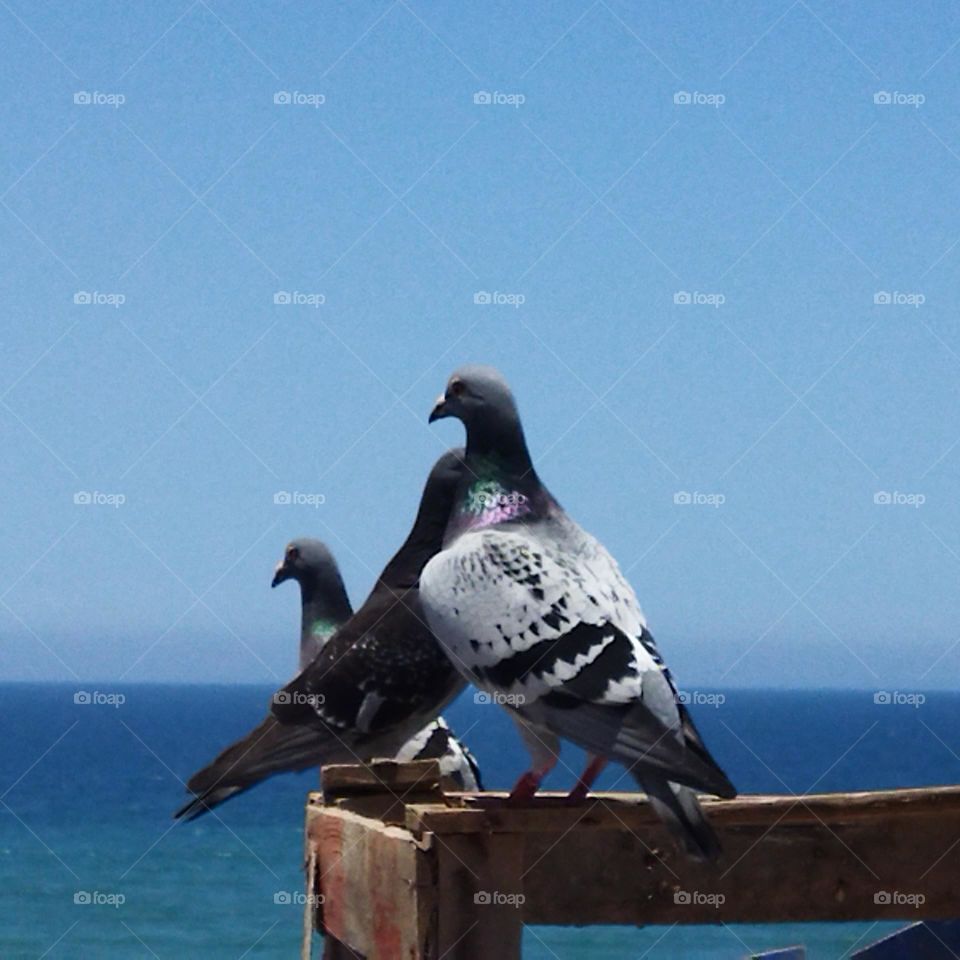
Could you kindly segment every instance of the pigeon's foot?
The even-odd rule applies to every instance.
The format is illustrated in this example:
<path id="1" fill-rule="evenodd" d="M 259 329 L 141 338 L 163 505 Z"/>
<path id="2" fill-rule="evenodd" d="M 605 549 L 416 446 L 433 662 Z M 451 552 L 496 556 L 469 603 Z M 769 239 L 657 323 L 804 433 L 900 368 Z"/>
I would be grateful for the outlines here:
<path id="1" fill-rule="evenodd" d="M 541 767 L 530 770 L 521 775 L 510 792 L 506 802 L 511 806 L 519 806 L 531 801 L 537 792 L 543 780 L 556 764 L 555 756 L 550 763 Z"/>
<path id="2" fill-rule="evenodd" d="M 569 805 L 576 805 L 582 803 L 585 799 L 594 781 L 607 764 L 607 759 L 603 757 L 592 755 L 588 764 L 579 778 L 577 783 L 568 794 L 566 800 Z"/>

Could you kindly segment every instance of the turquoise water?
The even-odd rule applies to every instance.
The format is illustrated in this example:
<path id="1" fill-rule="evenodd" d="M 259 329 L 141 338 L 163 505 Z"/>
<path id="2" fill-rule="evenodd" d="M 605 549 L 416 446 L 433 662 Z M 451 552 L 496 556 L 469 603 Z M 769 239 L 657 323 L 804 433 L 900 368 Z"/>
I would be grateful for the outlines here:
<path id="1" fill-rule="evenodd" d="M 75 685 L 2 685 L 3 739 L 0 749 L 0 957 L 6 958 L 292 958 L 298 955 L 301 907 L 276 901 L 301 891 L 302 815 L 304 795 L 317 781 L 314 773 L 277 778 L 220 808 L 220 821 L 209 816 L 185 825 L 169 819 L 183 797 L 182 779 L 261 717 L 271 690 L 253 687 L 84 685 L 85 692 L 123 696 L 124 703 L 74 703 Z M 783 692 L 726 690 L 723 704 L 704 698 L 692 708 L 709 745 L 742 791 L 859 789 L 960 782 L 960 696 L 931 692 L 919 707 L 904 703 L 875 704 L 873 692 Z M 704 958 L 734 960 L 757 950 L 805 942 L 812 957 L 835 960 L 896 926 L 888 923 L 666 928 L 533 928 L 525 931 L 524 956 L 544 960 Z M 476 705 L 467 694 L 447 714 L 479 757 L 489 788 L 508 787 L 526 761 L 508 720 L 497 707 Z M 547 785 L 557 788 L 569 785 L 573 776 L 564 768 Z M 563 760 L 576 771 L 581 758 L 570 749 Z M 610 786 L 620 773 L 612 769 L 599 785 Z"/>

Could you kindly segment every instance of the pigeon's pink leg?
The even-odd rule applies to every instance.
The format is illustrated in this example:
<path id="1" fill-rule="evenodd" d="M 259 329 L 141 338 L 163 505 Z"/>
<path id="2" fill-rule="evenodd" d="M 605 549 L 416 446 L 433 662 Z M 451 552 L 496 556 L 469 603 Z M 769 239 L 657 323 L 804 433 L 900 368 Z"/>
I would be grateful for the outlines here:
<path id="1" fill-rule="evenodd" d="M 581 803 L 586 797 L 594 781 L 607 764 L 607 759 L 596 755 L 591 755 L 589 762 L 573 788 L 567 796 L 567 802 L 574 804 Z"/>
<path id="2" fill-rule="evenodd" d="M 528 771 L 521 775 L 513 787 L 507 800 L 508 805 L 520 805 L 532 799 L 538 790 L 543 780 L 547 776 L 557 763 L 557 757 L 554 756 L 542 766 Z"/>

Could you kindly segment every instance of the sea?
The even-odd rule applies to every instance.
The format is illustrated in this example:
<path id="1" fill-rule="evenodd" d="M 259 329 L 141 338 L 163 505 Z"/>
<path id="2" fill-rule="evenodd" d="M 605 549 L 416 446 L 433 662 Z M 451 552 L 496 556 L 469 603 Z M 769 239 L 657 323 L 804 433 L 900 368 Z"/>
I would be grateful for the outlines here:
<path id="1" fill-rule="evenodd" d="M 263 717 L 272 692 L 264 686 L 66 684 L 0 684 L 0 958 L 66 958 L 78 960 L 294 958 L 300 956 L 303 810 L 306 793 L 317 786 L 317 772 L 277 776 L 196 821 L 181 824 L 170 817 L 185 798 L 183 784 L 190 774 Z M 742 792 L 816 792 L 960 783 L 960 695 L 945 692 L 704 689 L 684 692 L 709 747 Z M 812 958 L 838 960 L 895 929 L 896 923 L 616 927 L 527 927 L 522 955 L 537 960 L 662 960 L 682 957 L 727 960 L 802 943 Z M 446 714 L 477 756 L 488 788 L 507 788 L 525 767 L 526 754 L 501 707 L 476 701 L 468 690 Z M 574 748 L 565 748 L 561 764 L 546 785 L 557 790 L 570 786 L 583 758 Z M 598 787 L 628 789 L 621 768 L 608 768 Z"/>

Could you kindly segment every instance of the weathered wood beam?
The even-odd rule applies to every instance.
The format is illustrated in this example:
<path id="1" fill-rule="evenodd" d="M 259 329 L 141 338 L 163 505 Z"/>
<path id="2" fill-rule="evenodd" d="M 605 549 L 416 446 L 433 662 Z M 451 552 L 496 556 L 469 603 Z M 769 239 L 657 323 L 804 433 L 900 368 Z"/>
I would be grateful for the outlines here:
<path id="1" fill-rule="evenodd" d="M 960 787 L 801 796 L 758 796 L 703 803 L 724 847 L 724 859 L 713 865 L 697 864 L 678 852 L 644 799 L 636 794 L 600 794 L 573 808 L 558 795 L 548 795 L 527 808 L 508 807 L 503 794 L 441 795 L 433 768 L 401 764 L 324 772 L 325 796 L 311 794 L 307 848 L 315 853 L 317 885 L 324 898 L 322 924 L 336 939 L 365 958 L 426 958 L 518 957 L 522 924 L 592 924 L 737 923 L 896 919 L 953 919 L 960 913 Z"/>

